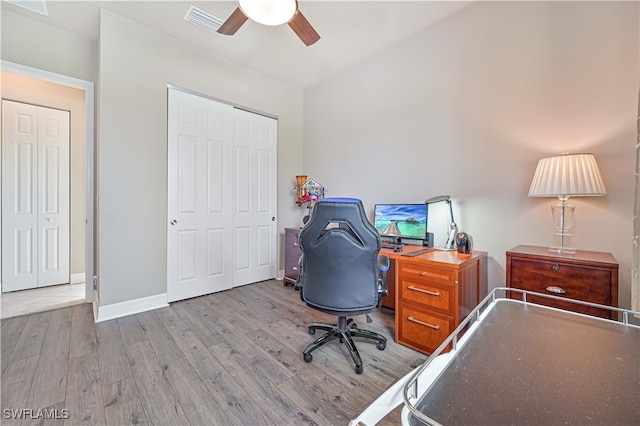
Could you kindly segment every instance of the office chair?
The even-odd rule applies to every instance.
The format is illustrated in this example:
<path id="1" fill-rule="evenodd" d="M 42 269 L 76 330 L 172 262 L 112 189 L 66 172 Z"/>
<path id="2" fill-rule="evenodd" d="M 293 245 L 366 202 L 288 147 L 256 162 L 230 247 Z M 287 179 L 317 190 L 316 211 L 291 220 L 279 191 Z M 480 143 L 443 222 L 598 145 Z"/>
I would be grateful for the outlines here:
<path id="1" fill-rule="evenodd" d="M 304 348 L 303 355 L 305 362 L 311 362 L 313 351 L 336 338 L 346 345 L 355 364 L 355 372 L 362 375 L 363 369 L 361 359 L 352 337 L 357 337 L 375 340 L 378 350 L 384 350 L 386 346 L 386 338 L 378 333 L 358 328 L 349 316 L 367 314 L 379 308 L 382 297 L 387 295 L 385 274 L 389 267 L 389 259 L 385 256 L 378 256 L 380 248 L 380 238 L 377 231 L 366 217 L 362 202 L 358 199 L 346 198 L 327 198 L 318 200 L 314 207 L 309 220 L 299 234 L 299 243 L 302 253 L 299 280 L 295 287 L 300 291 L 301 298 L 309 307 L 338 317 L 338 324 L 311 323 L 307 329 L 312 336 L 318 328 L 328 332 Z"/>

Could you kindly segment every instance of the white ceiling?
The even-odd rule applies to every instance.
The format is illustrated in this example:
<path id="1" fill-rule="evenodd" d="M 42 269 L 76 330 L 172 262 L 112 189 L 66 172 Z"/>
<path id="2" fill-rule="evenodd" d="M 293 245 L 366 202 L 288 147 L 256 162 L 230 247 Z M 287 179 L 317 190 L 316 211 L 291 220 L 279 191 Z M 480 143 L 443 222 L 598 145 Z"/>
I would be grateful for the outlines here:
<path id="1" fill-rule="evenodd" d="M 161 1 L 70 1 L 48 0 L 48 17 L 26 10 L 3 1 L 2 9 L 97 40 L 99 25 L 99 9 L 103 8 L 215 54 L 300 88 L 305 89 L 360 62 L 375 53 L 389 47 L 468 5 L 472 1 L 428 1 L 424 0 L 394 1 L 357 0 L 353 1 L 323 0 L 301 0 L 298 7 L 322 37 L 320 41 L 307 48 L 287 25 L 267 27 L 248 20 L 234 36 L 221 36 L 207 31 L 187 22 L 183 18 L 191 3 L 225 20 L 237 6 L 237 1 Z"/>

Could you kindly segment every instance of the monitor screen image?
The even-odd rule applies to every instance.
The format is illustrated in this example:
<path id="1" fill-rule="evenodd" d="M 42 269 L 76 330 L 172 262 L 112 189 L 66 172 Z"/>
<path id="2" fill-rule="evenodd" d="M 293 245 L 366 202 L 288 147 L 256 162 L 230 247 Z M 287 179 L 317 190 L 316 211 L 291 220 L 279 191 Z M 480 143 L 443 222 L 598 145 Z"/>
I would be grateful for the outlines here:
<path id="1" fill-rule="evenodd" d="M 382 237 L 394 237 L 418 239 L 425 239 L 427 228 L 427 204 L 376 204 L 374 212 L 374 226 Z"/>

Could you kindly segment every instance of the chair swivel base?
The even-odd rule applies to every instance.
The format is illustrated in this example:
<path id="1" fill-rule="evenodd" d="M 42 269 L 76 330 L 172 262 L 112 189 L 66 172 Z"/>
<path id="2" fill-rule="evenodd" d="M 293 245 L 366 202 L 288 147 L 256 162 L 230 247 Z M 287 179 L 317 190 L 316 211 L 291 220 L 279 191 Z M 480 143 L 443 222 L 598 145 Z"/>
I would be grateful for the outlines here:
<path id="1" fill-rule="evenodd" d="M 308 327 L 309 334 L 315 334 L 317 328 L 328 332 L 310 344 L 304 349 L 303 354 L 305 362 L 311 362 L 313 358 L 311 354 L 314 350 L 331 341 L 336 339 L 340 339 L 340 343 L 345 343 L 355 364 L 355 372 L 362 375 L 363 369 L 361 358 L 352 337 L 360 337 L 375 340 L 377 349 L 382 350 L 386 349 L 386 338 L 380 334 L 367 330 L 359 329 L 352 319 L 348 319 L 345 317 L 339 317 L 337 325 L 318 323 L 311 323 Z"/>

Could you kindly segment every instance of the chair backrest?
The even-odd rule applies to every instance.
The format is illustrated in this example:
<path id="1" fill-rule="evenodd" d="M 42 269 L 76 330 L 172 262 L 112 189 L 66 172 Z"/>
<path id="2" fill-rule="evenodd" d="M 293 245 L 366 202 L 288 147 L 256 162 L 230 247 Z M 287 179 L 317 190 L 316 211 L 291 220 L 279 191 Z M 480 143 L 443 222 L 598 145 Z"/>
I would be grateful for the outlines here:
<path id="1" fill-rule="evenodd" d="M 377 258 L 380 248 L 380 238 L 378 232 L 367 219 L 362 202 L 352 198 L 325 198 L 318 201 L 315 205 L 309 220 L 299 234 L 299 244 L 304 256 L 300 279 L 302 286 L 302 299 L 310 306 L 322 311 L 336 315 L 357 315 L 373 311 L 378 307 L 379 297 L 378 281 L 379 275 Z"/>

